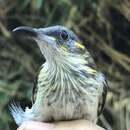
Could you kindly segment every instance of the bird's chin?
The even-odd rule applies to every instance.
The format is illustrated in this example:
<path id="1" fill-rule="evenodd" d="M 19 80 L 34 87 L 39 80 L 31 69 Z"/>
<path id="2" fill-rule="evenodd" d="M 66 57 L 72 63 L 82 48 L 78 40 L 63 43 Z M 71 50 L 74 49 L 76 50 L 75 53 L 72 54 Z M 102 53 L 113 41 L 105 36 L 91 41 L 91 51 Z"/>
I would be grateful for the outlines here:
<path id="1" fill-rule="evenodd" d="M 55 60 L 55 58 L 57 54 L 56 48 L 55 50 L 52 46 L 51 46 L 47 44 L 41 45 L 42 44 L 38 44 L 38 45 L 40 49 L 42 54 L 46 60 L 46 61 L 50 61 L 48 62 Z"/>

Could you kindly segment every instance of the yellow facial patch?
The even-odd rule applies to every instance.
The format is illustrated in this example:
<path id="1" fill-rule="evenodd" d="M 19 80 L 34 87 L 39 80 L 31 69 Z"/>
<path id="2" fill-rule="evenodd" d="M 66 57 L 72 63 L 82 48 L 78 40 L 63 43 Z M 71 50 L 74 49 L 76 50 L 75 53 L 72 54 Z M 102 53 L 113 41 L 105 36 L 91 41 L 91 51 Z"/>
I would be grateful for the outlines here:
<path id="1" fill-rule="evenodd" d="M 90 67 L 85 66 L 85 68 L 84 68 L 88 73 L 93 74 L 97 73 L 98 72 L 94 69 Z"/>
<path id="2" fill-rule="evenodd" d="M 93 74 L 97 72 L 95 69 L 89 68 L 88 67 L 87 71 Z"/>
<path id="3" fill-rule="evenodd" d="M 85 48 L 84 45 L 80 44 L 82 43 L 76 42 L 75 41 L 75 46 L 78 48 L 84 49 Z"/>
<path id="4" fill-rule="evenodd" d="M 60 46 L 63 50 L 67 52 L 68 50 L 65 46 L 61 45 L 63 46 Z"/>

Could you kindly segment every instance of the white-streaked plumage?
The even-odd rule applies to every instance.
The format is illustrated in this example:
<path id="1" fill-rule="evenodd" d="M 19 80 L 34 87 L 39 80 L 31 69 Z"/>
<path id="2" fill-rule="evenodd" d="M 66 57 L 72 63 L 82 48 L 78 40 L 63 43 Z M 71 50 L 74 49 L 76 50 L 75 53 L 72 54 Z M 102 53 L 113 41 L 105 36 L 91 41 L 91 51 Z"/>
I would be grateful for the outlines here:
<path id="1" fill-rule="evenodd" d="M 59 44 L 55 38 L 51 38 L 48 40 L 50 44 L 43 38 L 49 38 L 40 33 L 37 38 L 33 38 L 38 44 L 44 57 L 45 57 L 46 61 L 43 65 L 38 76 L 37 83 L 37 89 L 34 103 L 31 108 L 26 108 L 24 112 L 19 105 L 11 104 L 10 110 L 15 120 L 18 125 L 22 124 L 25 121 L 31 120 L 48 122 L 53 121 L 69 120 L 80 119 L 85 119 L 96 123 L 98 116 L 101 112 L 103 108 L 105 101 L 107 87 L 105 79 L 102 73 L 99 72 L 89 64 L 93 64 L 94 62 L 92 58 L 86 49 L 83 49 L 84 53 L 73 53 L 74 43 L 72 43 L 73 47 L 70 47 L 64 50 Z M 67 45 L 69 41 L 66 41 L 65 46 Z M 71 43 L 73 38 L 75 36 L 72 36 Z"/>

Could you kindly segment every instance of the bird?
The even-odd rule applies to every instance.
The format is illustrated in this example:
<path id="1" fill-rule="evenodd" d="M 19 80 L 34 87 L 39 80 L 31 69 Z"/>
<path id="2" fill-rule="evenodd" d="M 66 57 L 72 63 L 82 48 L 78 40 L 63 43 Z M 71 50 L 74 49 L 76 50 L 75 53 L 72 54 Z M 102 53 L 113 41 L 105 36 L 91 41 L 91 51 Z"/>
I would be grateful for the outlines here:
<path id="1" fill-rule="evenodd" d="M 73 31 L 66 27 L 61 25 L 57 25 L 48 27 L 40 28 L 35 28 L 26 26 L 22 26 L 15 28 L 12 32 L 14 35 L 14 37 L 20 37 L 32 39 L 37 43 L 42 55 L 45 59 L 45 61 L 42 65 L 38 74 L 36 77 L 35 84 L 33 90 L 32 96 L 33 102 L 31 107 L 26 107 L 24 111 L 19 104 L 13 103 L 10 106 L 10 111 L 17 125 L 20 126 L 23 122 L 28 121 L 37 121 L 48 122 L 63 121 L 83 119 L 87 120 L 96 124 L 98 118 L 102 112 L 104 107 L 105 102 L 108 89 L 108 85 L 105 77 L 103 73 L 99 71 L 92 56 L 91 55 L 88 50 L 78 37 Z"/>

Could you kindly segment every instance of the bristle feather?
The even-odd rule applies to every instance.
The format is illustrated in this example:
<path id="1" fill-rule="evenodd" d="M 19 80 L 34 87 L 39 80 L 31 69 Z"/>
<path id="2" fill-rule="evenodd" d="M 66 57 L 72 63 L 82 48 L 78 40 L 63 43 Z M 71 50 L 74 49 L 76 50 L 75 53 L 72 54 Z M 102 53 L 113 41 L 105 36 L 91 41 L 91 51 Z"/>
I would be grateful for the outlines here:
<path id="1" fill-rule="evenodd" d="M 19 103 L 12 102 L 9 106 L 9 108 L 10 112 L 14 119 L 17 125 L 21 125 L 23 121 L 24 117 L 24 112 Z"/>

